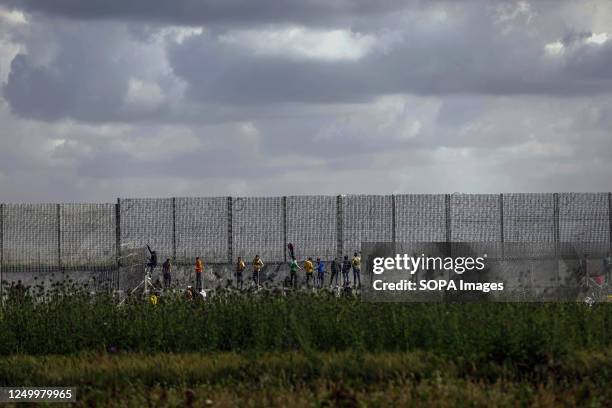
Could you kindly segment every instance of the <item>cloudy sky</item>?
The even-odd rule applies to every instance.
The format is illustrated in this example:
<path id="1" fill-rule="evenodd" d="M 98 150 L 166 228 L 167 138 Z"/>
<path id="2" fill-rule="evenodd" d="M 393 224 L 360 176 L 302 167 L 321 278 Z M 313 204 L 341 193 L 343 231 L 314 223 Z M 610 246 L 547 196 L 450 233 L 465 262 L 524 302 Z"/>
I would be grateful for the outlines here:
<path id="1" fill-rule="evenodd" d="M 376 193 L 610 191 L 612 185 L 612 1 L 525 1 L 283 0 L 188 0 L 177 2 L 154 0 L 0 0 L 0 202 L 113 201 L 116 197 Z"/>

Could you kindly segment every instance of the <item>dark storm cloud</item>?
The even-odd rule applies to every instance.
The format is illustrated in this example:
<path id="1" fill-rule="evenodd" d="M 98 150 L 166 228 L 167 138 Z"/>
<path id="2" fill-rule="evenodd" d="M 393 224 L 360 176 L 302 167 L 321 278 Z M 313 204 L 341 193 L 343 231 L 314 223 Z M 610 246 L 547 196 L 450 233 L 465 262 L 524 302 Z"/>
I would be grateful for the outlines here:
<path id="1" fill-rule="evenodd" d="M 224 36 L 232 36 L 236 32 L 231 25 L 190 36 L 183 41 L 168 40 L 157 45 L 166 48 L 164 57 L 172 71 L 167 75 L 155 78 L 155 84 L 164 94 L 177 88 L 176 76 L 186 84 L 187 100 L 165 101 L 145 112 L 127 108 L 125 102 L 129 81 L 147 68 L 132 54 L 141 46 L 148 46 L 162 28 L 105 21 L 90 23 L 63 21 L 65 28 L 48 40 L 40 37 L 38 41 L 54 41 L 59 52 L 49 63 L 40 64 L 30 55 L 17 55 L 11 65 L 11 71 L 2 93 L 13 111 L 20 116 L 52 121 L 67 118 L 90 122 L 121 121 L 221 120 L 213 113 L 221 106 L 223 112 L 238 108 L 237 117 L 251 118 L 258 108 L 291 103 L 322 104 L 370 102 L 379 95 L 402 93 L 425 95 L 476 94 L 496 95 L 533 94 L 565 96 L 596 94 L 612 90 L 609 67 L 612 57 L 612 41 L 599 45 L 583 45 L 584 40 L 592 33 L 587 30 L 571 30 L 558 36 L 568 48 L 562 57 L 548 58 L 544 55 L 544 45 L 553 39 L 540 39 L 525 31 L 519 20 L 509 33 L 499 22 L 496 8 L 481 2 L 451 3 L 434 2 L 421 10 L 384 16 L 371 3 L 334 2 L 305 2 L 301 7 L 324 10 L 333 9 L 337 14 L 378 12 L 369 20 L 366 34 L 372 39 L 368 49 L 354 58 L 322 58 L 300 57 L 287 52 L 268 53 L 252 48 L 258 45 L 223 41 Z M 26 2 L 12 3 L 19 7 L 75 17 L 118 16 L 123 9 L 127 15 L 140 15 L 144 20 L 154 14 L 155 7 L 144 7 L 140 2 L 74 2 L 68 1 Z M 160 7 L 169 7 L 176 13 L 196 14 L 200 8 L 222 9 L 224 14 L 238 2 L 191 2 L 175 4 L 164 2 Z M 260 13 L 269 12 L 271 20 L 288 23 L 287 11 L 294 9 L 283 4 L 274 8 L 256 2 Z M 32 24 L 51 25 L 55 20 L 36 16 Z M 261 30 L 277 30 L 279 26 L 264 25 L 247 35 L 257 36 Z M 441 21 L 433 17 L 436 12 L 444 16 Z M 537 3 L 543 13 L 545 3 Z M 246 10 L 236 15 L 248 16 Z"/>
<path id="2" fill-rule="evenodd" d="M 183 25 L 204 25 L 222 23 L 260 24 L 265 23 L 288 22 L 316 25 L 327 24 L 353 18 L 369 18 L 406 7 L 406 2 L 398 0 L 380 0 L 375 2 L 368 0 L 260 0 L 256 1 L 246 0 L 184 0 L 179 2 L 160 0 L 83 0 L 5 0 L 7 5 L 28 11 L 77 19 L 110 19 L 135 20 Z M 411 2 L 416 7 L 423 1 Z"/>
<path id="3" fill-rule="evenodd" d="M 194 36 L 179 44 L 175 43 L 169 46 L 169 59 L 175 74 L 189 83 L 189 96 L 201 102 L 217 101 L 229 104 L 250 104 L 293 102 L 320 103 L 367 101 L 378 94 L 405 93 L 428 95 L 469 94 L 507 95 L 518 94 L 541 94 L 565 96 L 603 93 L 612 90 L 612 83 L 609 83 L 612 41 L 601 45 L 577 45 L 558 58 L 548 58 L 544 53 L 544 45 L 519 32 L 511 35 L 500 34 L 485 11 L 468 8 L 472 12 L 461 21 L 434 32 L 407 31 L 402 42 L 385 51 L 375 50 L 357 61 L 334 61 L 289 58 L 285 55 L 268 56 L 246 51 L 235 45 L 221 44 L 207 34 Z"/>
<path id="4" fill-rule="evenodd" d="M 535 1 L 438 1 L 428 2 L 316 1 L 60 1 L 4 0 L 0 8 L 0 190 L 7 200 L 104 200 L 122 196 L 428 192 L 474 192 L 580 190 L 609 190 L 612 113 L 612 41 L 606 38 L 612 19 L 612 9 L 607 2 Z"/>
<path id="5" fill-rule="evenodd" d="M 364 71 L 360 64 L 353 62 L 326 62 L 302 60 L 293 60 L 281 57 L 256 55 L 242 52 L 230 46 L 215 43 L 204 36 L 196 36 L 187 40 L 182 44 L 171 46 L 169 57 L 174 73 L 189 83 L 189 93 L 193 98 L 201 102 L 212 101 L 228 104 L 249 104 L 291 102 L 329 102 L 364 99 L 367 94 L 371 94 L 376 88 L 380 89 L 380 81 L 372 81 L 364 82 Z"/>
<path id="6" fill-rule="evenodd" d="M 566 69 L 569 75 L 586 80 L 592 80 L 597 82 L 594 85 L 605 87 L 608 91 L 612 85 L 612 41 L 607 41 L 605 44 L 599 45 L 583 46 L 572 52 L 568 58 L 566 64 Z"/>
<path id="7" fill-rule="evenodd" d="M 120 61 L 114 60 L 112 54 L 117 37 L 103 27 L 93 27 L 86 30 L 79 30 L 78 35 L 73 32 L 55 31 L 51 39 L 58 42 L 57 53 L 48 64 L 41 64 L 33 59 L 36 55 L 17 54 L 11 63 L 9 78 L 3 88 L 3 95 L 13 111 L 21 116 L 50 121 L 70 117 L 88 121 L 97 121 L 108 117 L 110 112 L 116 113 L 127 89 L 127 77 Z"/>

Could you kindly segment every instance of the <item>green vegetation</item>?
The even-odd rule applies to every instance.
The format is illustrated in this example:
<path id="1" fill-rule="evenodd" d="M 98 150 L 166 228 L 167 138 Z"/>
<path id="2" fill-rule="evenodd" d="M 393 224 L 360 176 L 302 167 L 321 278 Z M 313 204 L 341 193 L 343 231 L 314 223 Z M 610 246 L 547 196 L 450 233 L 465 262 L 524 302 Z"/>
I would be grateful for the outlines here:
<path id="1" fill-rule="evenodd" d="M 112 347 L 121 351 L 140 352 L 188 352 L 247 351 L 262 352 L 304 350 L 326 351 L 361 350 L 372 352 L 421 350 L 452 358 L 463 358 L 472 361 L 507 361 L 518 364 L 550 359 L 578 350 L 599 350 L 612 345 L 612 304 L 598 304 L 591 307 L 575 303 L 519 304 L 484 303 L 462 304 L 443 303 L 433 304 L 365 303 L 353 297 L 335 297 L 329 293 L 280 295 L 274 292 L 251 294 L 220 293 L 208 302 L 189 302 L 179 296 L 163 299 L 156 306 L 138 299 L 118 306 L 116 301 L 105 295 L 93 297 L 83 290 L 62 288 L 45 294 L 15 296 L 6 302 L 0 316 L 0 355 L 23 354 L 45 355 L 107 350 Z"/>
<path id="2" fill-rule="evenodd" d="M 293 293 L 284 296 L 274 291 L 242 294 L 222 291 L 207 301 L 188 301 L 179 296 L 165 298 L 155 305 L 135 298 L 119 306 L 109 295 L 92 296 L 81 288 L 56 286 L 50 293 L 13 292 L 0 312 L 0 385 L 78 385 L 81 403 L 105 405 L 158 406 L 205 405 L 208 398 L 216 406 L 314 406 L 344 406 L 439 405 L 513 406 L 518 405 L 579 405 L 606 406 L 611 399 L 612 367 L 612 304 L 587 305 L 572 303 L 523 304 L 501 303 L 445 303 L 431 304 L 365 303 L 354 297 L 337 297 L 325 291 L 317 294 Z"/>
<path id="3" fill-rule="evenodd" d="M 153 356 L 141 354 L 89 354 L 41 357 L 19 356 L 0 358 L 0 380 L 2 384 L 77 386 L 78 406 L 204 406 L 377 406 L 515 406 L 519 405 L 552 406 L 606 406 L 612 395 L 609 385 L 612 380 L 612 353 L 581 353 L 536 367 L 535 375 L 525 379 L 521 372 L 493 363 L 478 367 L 467 364 L 459 364 L 428 353 L 419 352 L 401 353 L 296 353 L 252 354 L 217 353 L 213 355 L 160 353 Z"/>

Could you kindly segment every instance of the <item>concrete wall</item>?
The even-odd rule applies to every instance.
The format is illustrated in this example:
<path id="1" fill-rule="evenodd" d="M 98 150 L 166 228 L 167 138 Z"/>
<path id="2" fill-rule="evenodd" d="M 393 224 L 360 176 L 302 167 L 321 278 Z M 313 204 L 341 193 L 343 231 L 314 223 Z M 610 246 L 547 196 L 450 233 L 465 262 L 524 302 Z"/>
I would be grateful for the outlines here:
<path id="1" fill-rule="evenodd" d="M 575 274 L 573 270 L 579 265 L 577 261 L 514 260 L 490 264 L 491 269 L 487 279 L 494 280 L 502 279 L 508 289 L 529 286 L 539 290 L 556 286 L 557 280 L 563 286 L 577 286 L 578 282 L 572 278 Z M 41 285 L 47 288 L 54 282 L 70 280 L 78 284 L 90 283 L 90 287 L 95 288 L 95 281 L 104 279 L 117 270 L 105 272 L 101 271 L 86 271 L 44 272 L 36 271 L 4 272 L 3 281 L 7 284 L 15 283 L 20 280 L 25 286 L 34 286 Z M 228 280 L 235 281 L 234 270 L 234 265 L 222 264 L 209 264 L 205 266 L 204 279 L 204 287 L 209 289 L 227 285 Z M 261 285 L 280 286 L 289 274 L 288 264 L 282 263 L 267 263 L 260 276 Z M 172 272 L 172 287 L 183 289 L 188 285 L 195 286 L 195 274 L 193 266 L 174 266 Z M 123 269 L 119 271 L 122 275 L 122 289 L 128 290 L 136 286 L 143 278 L 143 271 L 141 267 L 136 270 Z M 593 272 L 601 270 L 601 259 L 590 259 L 588 269 Z M 245 287 L 250 286 L 252 271 L 250 264 L 244 274 Z M 163 282 L 160 265 L 153 274 L 153 282 L 157 279 Z M 304 272 L 300 271 L 298 277 L 300 283 L 304 285 Z M 326 283 L 330 280 L 329 265 L 327 262 Z"/>

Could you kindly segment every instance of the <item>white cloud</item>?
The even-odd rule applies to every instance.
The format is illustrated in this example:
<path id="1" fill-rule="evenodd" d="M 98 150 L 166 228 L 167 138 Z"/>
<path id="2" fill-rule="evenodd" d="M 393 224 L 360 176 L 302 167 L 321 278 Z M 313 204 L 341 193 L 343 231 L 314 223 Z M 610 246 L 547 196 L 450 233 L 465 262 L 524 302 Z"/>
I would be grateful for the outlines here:
<path id="1" fill-rule="evenodd" d="M 498 23 L 502 23 L 516 20 L 520 18 L 525 19 L 525 21 L 530 22 L 535 15 L 530 3 L 526 1 L 520 1 L 516 2 L 512 2 L 504 3 L 497 5 L 495 12 L 495 21 Z"/>
<path id="2" fill-rule="evenodd" d="M 66 141 L 65 139 L 52 139 L 50 145 L 51 143 L 52 148 L 54 148 L 54 149 L 62 146 L 65 145 Z"/>
<path id="3" fill-rule="evenodd" d="M 127 108 L 131 110 L 142 111 L 148 111 L 153 110 L 164 102 L 164 95 L 162 90 L 157 83 L 150 81 L 144 81 L 136 79 L 132 79 L 129 81 L 128 90 L 126 96 L 126 100 Z"/>
<path id="4" fill-rule="evenodd" d="M 546 44 L 544 48 L 547 54 L 552 55 L 558 55 L 563 53 L 565 48 L 562 42 L 560 41 L 556 41 Z"/>
<path id="5" fill-rule="evenodd" d="M 537 14 L 533 9 L 530 3 L 526 1 L 519 1 L 517 2 L 506 2 L 497 5 L 494 11 L 494 22 L 501 27 L 501 32 L 506 35 L 519 30 L 523 31 L 529 27 Z"/>
<path id="6" fill-rule="evenodd" d="M 532 140 L 527 142 L 501 149 L 503 152 L 524 158 L 526 157 L 547 158 L 557 158 L 559 159 L 570 158 L 574 156 L 574 150 L 572 146 L 563 142 L 558 143 L 550 142 L 552 143 L 541 142 L 536 140 Z"/>
<path id="7" fill-rule="evenodd" d="M 608 41 L 609 37 L 607 33 L 605 32 L 601 32 L 603 33 L 592 33 L 591 36 L 585 39 L 585 43 L 590 44 L 602 45 L 603 44 Z"/>
<path id="8" fill-rule="evenodd" d="M 373 35 L 355 33 L 349 30 L 341 29 L 330 30 L 316 29 L 304 27 L 271 27 L 264 29 L 232 30 L 218 37 L 220 42 L 246 48 L 257 54 L 280 56 L 290 56 L 294 58 L 313 59 L 332 61 L 341 60 L 358 60 L 367 55 L 376 43 L 376 39 Z"/>
<path id="9" fill-rule="evenodd" d="M 201 35 L 204 31 L 202 27 L 187 27 L 177 26 L 175 27 L 171 27 L 166 29 L 162 31 L 164 35 L 168 35 L 172 37 L 174 41 L 178 42 L 179 44 L 184 42 L 184 40 L 192 36 Z"/>
<path id="10" fill-rule="evenodd" d="M 16 10 L 10 11 L 0 7 L 0 85 L 7 81 L 10 70 L 10 64 L 14 57 L 19 53 L 24 52 L 24 47 L 13 39 L 14 35 L 10 35 L 14 31 L 18 31 L 20 32 L 26 29 L 27 21 L 24 14 Z"/>
<path id="11" fill-rule="evenodd" d="M 359 142 L 369 144 L 379 143 L 384 145 L 395 142 L 406 142 L 414 139 L 423 134 L 427 128 L 431 128 L 437 117 L 441 104 L 437 98 L 422 98 L 405 95 L 384 95 L 369 103 L 355 106 L 348 113 L 338 114 L 338 118 L 331 123 L 321 128 L 314 137 L 315 141 L 329 142 L 334 141 Z"/>
<path id="12" fill-rule="evenodd" d="M 586 46 L 600 46 L 606 43 L 609 39 L 607 32 L 603 32 L 599 33 L 592 33 L 589 35 L 585 35 L 577 36 L 577 38 L 572 38 L 564 43 L 563 41 L 559 40 L 545 44 L 544 48 L 546 53 L 549 55 L 562 55 L 567 49 L 574 50 Z"/>
<path id="13" fill-rule="evenodd" d="M 7 24 L 18 25 L 27 24 L 27 20 L 25 14 L 18 10 L 8 10 L 4 8 L 0 7 L 0 21 Z"/>

